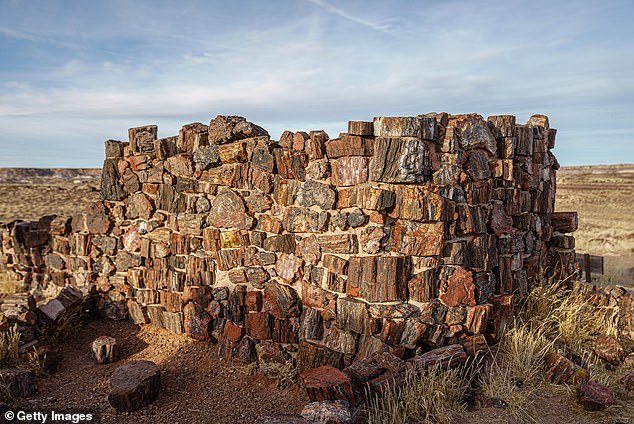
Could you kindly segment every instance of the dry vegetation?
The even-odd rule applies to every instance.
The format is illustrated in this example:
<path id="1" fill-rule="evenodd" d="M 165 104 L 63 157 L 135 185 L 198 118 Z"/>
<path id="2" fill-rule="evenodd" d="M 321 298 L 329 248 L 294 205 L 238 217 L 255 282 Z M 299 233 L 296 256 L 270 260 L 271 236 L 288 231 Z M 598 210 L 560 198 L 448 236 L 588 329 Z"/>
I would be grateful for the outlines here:
<path id="1" fill-rule="evenodd" d="M 603 423 L 630 422 L 634 419 L 634 398 L 626 392 L 619 381 L 632 366 L 613 367 L 601 360 L 593 351 L 592 343 L 598 333 L 614 336 L 631 349 L 633 341 L 622 337 L 609 314 L 598 314 L 582 295 L 570 295 L 560 283 L 547 283 L 534 289 L 519 306 L 514 324 L 499 344 L 467 366 L 459 369 L 445 369 L 433 368 L 418 376 L 410 375 L 404 387 L 371 400 L 369 411 L 370 422 L 390 424 L 429 423 L 484 423 L 495 422 L 574 423 L 599 422 Z M 547 355 L 553 351 L 579 357 L 590 378 L 614 389 L 615 404 L 602 412 L 586 412 L 576 403 L 574 386 L 551 384 L 545 377 L 544 363 Z M 489 407 L 467 410 L 466 400 L 478 396 L 486 400 Z"/>

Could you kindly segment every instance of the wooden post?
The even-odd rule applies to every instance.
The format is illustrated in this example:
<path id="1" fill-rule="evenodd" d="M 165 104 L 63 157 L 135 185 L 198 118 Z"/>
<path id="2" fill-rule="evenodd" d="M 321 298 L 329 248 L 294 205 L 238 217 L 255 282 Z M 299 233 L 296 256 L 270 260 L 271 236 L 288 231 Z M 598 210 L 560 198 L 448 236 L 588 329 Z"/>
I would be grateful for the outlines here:
<path id="1" fill-rule="evenodd" d="M 585 274 L 585 278 L 587 283 L 591 283 L 591 273 L 590 260 L 590 256 L 588 253 L 584 254 L 584 262 Z"/>

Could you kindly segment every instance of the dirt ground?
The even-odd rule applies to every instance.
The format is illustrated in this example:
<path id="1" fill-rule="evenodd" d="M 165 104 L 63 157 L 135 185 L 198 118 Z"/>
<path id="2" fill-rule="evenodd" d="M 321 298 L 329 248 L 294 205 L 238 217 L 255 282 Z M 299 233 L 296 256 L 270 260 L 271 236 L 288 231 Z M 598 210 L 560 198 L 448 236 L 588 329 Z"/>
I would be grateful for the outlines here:
<path id="1" fill-rule="evenodd" d="M 59 371 L 38 381 L 39 389 L 37 396 L 17 404 L 25 408 L 41 411 L 49 410 L 98 413 L 102 423 L 153 423 L 252 423 L 261 415 L 276 413 L 298 413 L 308 401 L 304 391 L 297 386 L 278 388 L 275 381 L 260 374 L 249 375 L 241 363 L 228 363 L 219 359 L 214 345 L 193 340 L 184 335 L 177 335 L 150 325 L 138 326 L 126 320 L 119 322 L 108 320 L 96 319 L 83 326 L 78 333 L 60 347 L 64 357 Z M 128 361 L 141 359 L 154 361 L 160 367 L 162 389 L 156 402 L 141 410 L 133 413 L 118 413 L 108 404 L 109 379 L 115 368 Z M 91 342 L 100 335 L 108 335 L 116 338 L 121 350 L 120 360 L 114 364 L 97 365 L 90 355 Z"/>

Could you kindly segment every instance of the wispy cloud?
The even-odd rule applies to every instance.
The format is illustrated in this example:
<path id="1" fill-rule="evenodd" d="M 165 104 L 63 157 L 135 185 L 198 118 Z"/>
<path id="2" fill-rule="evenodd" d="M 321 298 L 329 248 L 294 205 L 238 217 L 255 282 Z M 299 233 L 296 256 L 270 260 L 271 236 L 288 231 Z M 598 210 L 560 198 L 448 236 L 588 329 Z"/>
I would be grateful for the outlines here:
<path id="1" fill-rule="evenodd" d="M 344 19 L 380 32 L 389 34 L 393 33 L 393 26 L 386 22 L 378 22 L 352 14 L 324 0 L 308 0 L 309 2 L 314 4 L 321 8 L 327 12 L 338 16 Z"/>
<path id="2" fill-rule="evenodd" d="M 101 140 L 123 134 L 128 126 L 156 122 L 164 136 L 176 133 L 180 125 L 196 120 L 205 121 L 216 114 L 241 114 L 266 127 L 274 135 L 283 129 L 325 129 L 333 135 L 345 130 L 345 120 L 445 110 L 449 112 L 514 113 L 521 121 L 538 112 L 548 113 L 559 132 L 558 150 L 560 163 L 582 163 L 596 159 L 596 151 L 582 147 L 596 144 L 597 134 L 606 134 L 602 149 L 621 152 L 620 157 L 634 157 L 634 146 L 627 134 L 634 111 L 634 36 L 625 30 L 629 24 L 620 5 L 598 6 L 588 1 L 583 8 L 537 0 L 533 11 L 505 1 L 479 5 L 463 0 L 438 3 L 401 1 L 397 3 L 333 2 L 326 0 L 282 0 L 275 6 L 238 0 L 212 9 L 194 0 L 186 6 L 112 0 L 91 8 L 71 9 L 35 0 L 27 9 L 23 2 L 0 4 L 0 48 L 3 52 L 0 77 L 0 167 L 19 157 L 13 141 L 18 138 L 30 149 L 33 165 L 46 166 L 72 164 L 57 146 L 73 152 L 72 165 L 98 165 L 101 160 Z M 43 144 L 42 133 L 49 135 Z"/>

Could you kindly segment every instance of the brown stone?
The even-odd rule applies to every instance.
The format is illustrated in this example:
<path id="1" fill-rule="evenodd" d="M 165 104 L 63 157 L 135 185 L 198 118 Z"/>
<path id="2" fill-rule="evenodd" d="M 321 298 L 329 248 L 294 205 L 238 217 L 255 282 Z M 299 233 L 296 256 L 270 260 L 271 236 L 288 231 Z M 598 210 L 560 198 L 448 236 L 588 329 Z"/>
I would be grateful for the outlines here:
<path id="1" fill-rule="evenodd" d="M 224 337 L 231 343 L 235 343 L 239 341 L 245 333 L 245 329 L 229 321 L 225 324 L 223 332 Z"/>
<path id="2" fill-rule="evenodd" d="M 149 220 L 154 212 L 154 206 L 152 202 L 146 194 L 142 193 L 134 193 L 129 197 L 128 204 L 128 217 L 133 218 L 141 218 L 145 220 Z"/>
<path id="3" fill-rule="evenodd" d="M 347 274 L 348 260 L 345 259 L 338 256 L 333 255 L 329 254 L 323 254 L 323 265 L 327 268 L 332 272 L 336 274 L 343 275 Z"/>
<path id="4" fill-rule="evenodd" d="M 313 161 L 316 160 L 323 159 L 325 150 L 325 144 L 329 139 L 328 135 L 325 131 L 321 130 L 314 130 L 309 133 L 309 139 L 305 141 L 305 150 L 308 156 L 309 160 Z"/>
<path id="5" fill-rule="evenodd" d="M 551 223 L 554 230 L 563 233 L 568 233 L 576 231 L 578 227 L 578 221 L 577 212 L 555 212 L 550 215 Z"/>
<path id="6" fill-rule="evenodd" d="M 428 223 L 420 223 L 413 221 L 401 220 L 397 220 L 392 228 L 391 237 L 391 241 L 393 244 L 392 251 L 405 255 L 420 256 L 436 256 L 441 254 L 443 245 L 444 224 L 442 222 Z"/>
<path id="7" fill-rule="evenodd" d="M 314 235 L 311 235 L 303 238 L 297 246 L 296 251 L 297 256 L 301 257 L 305 262 L 315 266 L 321 258 L 321 249 L 317 239 Z"/>
<path id="8" fill-rule="evenodd" d="M 212 318 L 205 310 L 204 307 L 196 303 L 188 302 L 183 309 L 184 325 L 185 333 L 190 337 L 196 340 L 208 340 L 210 337 Z"/>
<path id="9" fill-rule="evenodd" d="M 158 131 L 158 126 L 154 125 L 147 125 L 149 126 L 144 126 L 132 128 L 128 128 L 128 135 L 130 147 L 133 152 L 137 152 L 146 153 L 145 151 L 148 147 L 148 143 L 150 144 L 156 139 Z"/>
<path id="10" fill-rule="evenodd" d="M 335 352 L 324 345 L 316 342 L 311 342 L 304 340 L 299 344 L 299 356 L 298 354 L 300 368 L 303 369 L 314 368 L 327 365 L 337 368 L 341 368 L 343 365 L 343 354 L 339 352 Z"/>
<path id="11" fill-rule="evenodd" d="M 423 186 L 399 186 L 395 191 L 396 197 L 393 210 L 389 214 L 390 218 L 425 222 L 434 221 L 447 221 L 453 218 L 453 207 L 446 199 Z"/>
<path id="12" fill-rule="evenodd" d="M 493 209 L 490 217 L 489 226 L 493 232 L 497 235 L 510 234 L 515 232 L 513 218 L 507 215 L 504 209 L 504 206 L 499 202 L 493 202 Z"/>
<path id="13" fill-rule="evenodd" d="M 488 124 L 480 115 L 474 114 L 467 115 L 451 115 L 448 125 L 458 130 L 457 134 L 460 147 L 465 150 L 470 150 L 476 148 L 482 148 L 487 149 L 490 153 L 495 155 L 497 152 L 497 142 L 490 130 Z"/>
<path id="14" fill-rule="evenodd" d="M 222 145 L 218 146 L 218 152 L 220 159 L 223 164 L 236 163 L 242 163 L 248 161 L 247 146 L 247 142 L 234 142 L 234 143 Z"/>
<path id="15" fill-rule="evenodd" d="M 176 141 L 176 145 L 179 152 L 191 154 L 197 147 L 208 145 L 208 126 L 199 122 L 195 122 L 190 124 L 185 125 L 179 130 L 179 134 Z"/>
<path id="16" fill-rule="evenodd" d="M 287 318 L 300 316 L 301 303 L 297 292 L 290 286 L 277 283 L 273 281 L 265 283 L 265 288 L 263 294 L 263 310 L 270 313 L 277 318 Z"/>
<path id="17" fill-rule="evenodd" d="M 476 149 L 471 151 L 467 154 L 467 158 L 463 166 L 465 172 L 470 177 L 472 181 L 479 181 L 491 178 L 491 174 L 488 155 L 484 150 Z"/>
<path id="18" fill-rule="evenodd" d="M 421 122 L 418 117 L 375 117 L 373 123 L 373 132 L 376 137 L 415 137 L 420 138 L 422 134 L 421 129 Z"/>
<path id="19" fill-rule="evenodd" d="M 118 159 L 105 159 L 102 167 L 101 188 L 101 200 L 120 201 L 125 197 L 125 192 L 120 181 L 120 174 L 117 167 Z"/>
<path id="20" fill-rule="evenodd" d="M 358 244 L 356 234 L 336 234 L 334 235 L 318 235 L 317 240 L 321 248 L 322 252 L 328 253 L 349 254 L 353 254 L 358 253 Z"/>
<path id="21" fill-rule="evenodd" d="M 233 163 L 229 164 L 224 164 L 215 168 L 210 169 L 203 171 L 200 177 L 200 181 L 215 185 L 219 185 L 237 188 L 246 188 L 248 179 L 249 167 L 247 163 Z"/>
<path id="22" fill-rule="evenodd" d="M 359 296 L 370 302 L 386 302 L 400 300 L 407 300 L 408 296 L 407 289 L 407 285 L 410 275 L 410 263 L 405 257 L 387 256 L 369 256 L 367 257 L 351 257 L 349 260 L 347 294 L 353 296 Z"/>
<path id="23" fill-rule="evenodd" d="M 0 369 L 0 380 L 8 395 L 14 398 L 32 397 L 36 393 L 37 389 L 35 375 L 32 369 L 12 368 Z"/>
<path id="24" fill-rule="evenodd" d="M 246 307 L 249 312 L 260 312 L 262 308 L 262 291 L 248 291 L 246 297 Z"/>
<path id="25" fill-rule="evenodd" d="M 108 396 L 109 403 L 119 412 L 131 412 L 140 409 L 149 404 L 154 402 L 157 398 L 161 387 L 160 376 L 160 369 L 152 362 L 143 360 L 141 361 L 131 361 L 117 368 L 110 378 L 111 390 Z"/>
<path id="26" fill-rule="evenodd" d="M 192 157 L 189 155 L 178 154 L 167 159 L 165 165 L 165 169 L 172 174 L 177 176 L 188 177 L 193 174 L 193 170 Z"/>
<path id="27" fill-rule="evenodd" d="M 624 386 L 627 391 L 631 393 L 629 394 L 634 394 L 634 370 L 630 370 L 627 374 L 620 379 L 620 381 Z"/>
<path id="28" fill-rule="evenodd" d="M 245 118 L 237 116 L 223 116 L 219 115 L 210 122 L 208 129 L 208 140 L 210 144 L 224 144 L 232 141 L 263 136 L 268 136 L 266 130 L 246 120 Z"/>
<path id="29" fill-rule="evenodd" d="M 419 302 L 428 302 L 433 299 L 437 298 L 438 290 L 438 285 L 437 272 L 435 268 L 424 270 L 416 274 L 409 280 L 408 285 L 410 299 Z"/>
<path id="30" fill-rule="evenodd" d="M 465 326 L 470 333 L 478 334 L 483 333 L 486 329 L 487 324 L 490 311 L 490 305 L 476 305 L 478 306 L 468 307 L 467 310 L 467 317 L 465 322 Z"/>
<path id="31" fill-rule="evenodd" d="M 346 374 L 336 368 L 329 366 L 322 366 L 322 367 L 305 370 L 301 375 L 304 386 L 311 401 L 338 400 L 345 400 L 351 403 L 355 403 L 355 398 L 351 386 L 350 381 Z"/>
<path id="32" fill-rule="evenodd" d="M 256 340 L 267 340 L 271 338 L 272 334 L 272 316 L 266 312 L 254 312 L 246 315 L 245 322 L 247 333 L 250 337 Z"/>
<path id="33" fill-rule="evenodd" d="M 242 198 L 232 190 L 224 188 L 212 201 L 211 209 L 209 215 L 208 222 L 213 226 L 219 228 L 229 228 L 248 229 L 252 223 L 250 217 L 246 214 L 246 210 L 244 202 Z"/>
<path id="34" fill-rule="evenodd" d="M 434 366 L 439 366 L 443 368 L 449 368 L 461 366 L 467 361 L 468 357 L 463 347 L 459 344 L 455 344 L 442 347 L 426 352 L 411 359 L 409 361 L 416 369 L 427 368 Z"/>
<path id="35" fill-rule="evenodd" d="M 326 152 L 329 159 L 334 159 L 346 156 L 372 156 L 373 152 L 374 139 L 372 138 L 357 136 L 358 135 L 341 134 L 339 138 L 331 140 L 326 144 Z"/>
<path id="36" fill-rule="evenodd" d="M 268 251 L 275 252 L 294 253 L 296 249 L 295 236 L 291 234 L 284 234 L 282 235 L 274 235 L 266 238 L 263 243 L 263 248 Z"/>
<path id="37" fill-rule="evenodd" d="M 617 366 L 622 364 L 625 357 L 625 353 L 623 347 L 618 341 L 611 337 L 601 334 L 595 339 L 593 352 L 598 355 L 603 360 L 613 365 Z"/>
<path id="38" fill-rule="evenodd" d="M 368 179 L 368 170 L 369 158 L 362 156 L 345 156 L 334 160 L 331 162 L 332 170 L 332 181 L 336 186 L 341 187 L 352 186 L 366 182 Z"/>
<path id="39" fill-rule="evenodd" d="M 586 371 L 568 359 L 556 352 L 552 352 L 545 358 L 544 365 L 546 378 L 553 384 L 577 384 L 587 380 L 588 376 Z"/>
<path id="40" fill-rule="evenodd" d="M 374 152 L 369 167 L 369 180 L 391 183 L 418 183 L 428 181 L 431 177 L 431 154 L 432 148 L 428 142 L 415 138 L 389 138 L 379 137 L 375 139 Z"/>
<path id="41" fill-rule="evenodd" d="M 354 121 L 348 121 L 348 133 L 352 135 L 367 136 L 374 136 L 374 122 Z"/>
<path id="42" fill-rule="evenodd" d="M 369 318 L 367 308 L 364 302 L 348 298 L 343 298 L 341 297 L 337 299 L 337 309 L 336 324 L 340 329 L 350 331 L 359 334 L 365 333 Z"/>
<path id="43" fill-rule="evenodd" d="M 383 227 L 375 226 L 369 226 L 363 229 L 362 229 L 359 235 L 359 239 L 362 251 L 369 254 L 377 254 L 382 250 L 384 241 L 387 235 Z"/>

